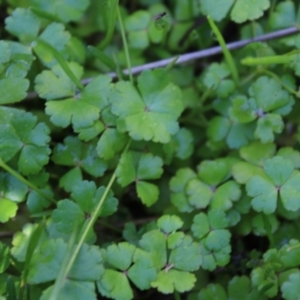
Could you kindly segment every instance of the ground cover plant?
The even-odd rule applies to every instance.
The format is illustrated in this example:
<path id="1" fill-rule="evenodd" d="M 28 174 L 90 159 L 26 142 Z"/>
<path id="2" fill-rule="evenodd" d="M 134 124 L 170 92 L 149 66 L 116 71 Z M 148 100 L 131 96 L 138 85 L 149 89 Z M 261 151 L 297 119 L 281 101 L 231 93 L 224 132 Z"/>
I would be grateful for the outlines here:
<path id="1" fill-rule="evenodd" d="M 300 66 L 300 35 L 296 34 L 267 41 L 256 42 L 230 52 L 225 43 L 252 38 L 300 24 L 300 1 L 234 0 L 168 0 L 97 0 L 52 1 L 40 0 L 0 0 L 1 37 L 0 48 L 0 299 L 59 299 L 63 300 L 126 299 L 230 299 L 234 300 L 299 299 L 300 275 L 300 151 L 299 86 Z M 221 45 L 218 55 L 176 65 L 180 55 L 216 46 Z M 145 64 L 173 58 L 159 68 L 150 68 Z M 140 65 L 143 71 L 138 73 L 134 67 Z"/>

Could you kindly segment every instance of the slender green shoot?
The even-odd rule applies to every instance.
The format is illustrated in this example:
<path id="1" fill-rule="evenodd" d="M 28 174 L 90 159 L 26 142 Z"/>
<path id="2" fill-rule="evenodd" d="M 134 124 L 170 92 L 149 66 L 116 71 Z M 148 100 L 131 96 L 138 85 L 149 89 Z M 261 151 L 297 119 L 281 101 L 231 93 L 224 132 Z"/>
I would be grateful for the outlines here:
<path id="1" fill-rule="evenodd" d="M 239 78 L 236 66 L 232 56 L 230 52 L 227 47 L 226 43 L 221 33 L 216 25 L 209 15 L 207 18 L 212 30 L 216 37 L 221 47 L 227 63 L 233 78 L 237 86 L 239 82 Z"/>
<path id="2" fill-rule="evenodd" d="M 89 221 L 82 234 L 79 241 L 71 255 L 70 259 L 68 260 L 68 264 L 66 265 L 64 274 L 64 278 L 66 278 L 71 269 L 80 250 L 89 232 L 93 226 L 95 222 L 103 204 L 114 182 L 116 178 L 116 171 L 115 171 L 112 176 L 100 200 L 89 220 Z M 123 152 L 127 152 L 131 142 L 131 140 L 129 140 Z"/>
<path id="3" fill-rule="evenodd" d="M 1 158 L 0 159 L 0 167 L 1 167 L 13 176 L 36 192 L 37 193 L 42 197 L 53 203 L 56 203 L 56 201 L 51 197 L 45 193 L 44 193 L 37 187 L 29 181 L 27 180 L 23 177 L 17 172 L 11 168 L 4 162 L 3 162 Z"/>
<path id="4" fill-rule="evenodd" d="M 38 45 L 46 49 L 47 49 L 48 52 L 51 53 L 60 65 L 69 78 L 70 78 L 77 87 L 78 89 L 82 91 L 84 88 L 83 84 L 80 81 L 74 74 L 63 57 L 61 55 L 53 46 L 39 38 L 36 41 Z"/>
<path id="5" fill-rule="evenodd" d="M 133 79 L 131 63 L 128 47 L 128 45 L 122 19 L 120 12 L 119 7 L 117 7 L 117 16 L 120 27 L 121 34 L 124 48 L 126 58 L 128 73 L 129 71 L 129 77 L 132 84 L 134 82 Z"/>

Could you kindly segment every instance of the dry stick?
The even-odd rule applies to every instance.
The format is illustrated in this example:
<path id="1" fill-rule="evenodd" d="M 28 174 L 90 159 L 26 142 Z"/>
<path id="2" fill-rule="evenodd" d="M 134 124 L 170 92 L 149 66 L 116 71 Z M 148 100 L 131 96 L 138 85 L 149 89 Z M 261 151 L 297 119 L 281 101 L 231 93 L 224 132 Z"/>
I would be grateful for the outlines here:
<path id="1" fill-rule="evenodd" d="M 296 27 L 291 27 L 289 28 L 273 32 L 256 37 L 255 38 L 247 39 L 227 44 L 227 48 L 230 50 L 237 49 L 247 45 L 253 42 L 265 41 L 283 37 L 294 34 L 299 33 L 299 29 Z M 219 46 L 211 48 L 186 54 L 180 55 L 175 64 L 182 64 L 194 60 L 215 55 L 221 53 L 223 49 Z M 164 67 L 174 61 L 174 57 L 172 58 L 166 59 L 155 62 L 149 63 L 139 66 L 133 67 L 131 70 L 132 74 L 137 74 L 143 71 L 143 70 L 152 69 L 160 67 Z M 92 78 L 82 79 L 82 84 L 86 85 L 94 79 Z M 27 95 L 26 99 L 37 97 L 37 95 L 35 92 L 31 92 Z M 117 77 L 116 72 L 106 73 L 113 78 Z M 122 72 L 127 75 L 129 74 L 127 69 Z"/>

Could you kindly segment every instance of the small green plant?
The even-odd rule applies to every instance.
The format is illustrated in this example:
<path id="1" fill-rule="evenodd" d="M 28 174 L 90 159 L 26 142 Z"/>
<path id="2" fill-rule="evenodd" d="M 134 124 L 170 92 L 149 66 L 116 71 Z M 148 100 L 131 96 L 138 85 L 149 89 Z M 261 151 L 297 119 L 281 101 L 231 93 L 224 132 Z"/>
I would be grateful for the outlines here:
<path id="1" fill-rule="evenodd" d="M 59 1 L 3 0 L 0 4 L 2 21 L 0 47 L 0 215 L 1 228 L 0 255 L 0 298 L 12 300 L 49 299 L 53 300 L 136 299 L 230 299 L 235 300 L 298 299 L 300 282 L 300 239 L 299 222 L 300 210 L 299 93 L 298 88 L 300 39 L 298 35 L 267 42 L 253 43 L 233 53 L 228 50 L 225 40 L 250 38 L 299 23 L 300 1 L 225 0 L 220 4 L 212 0 L 174 1 L 169 7 L 159 0 L 120 1 L 112 0 Z M 222 56 L 180 66 L 180 54 L 213 46 L 216 42 L 221 46 Z M 149 69 L 148 63 L 174 57 L 170 64 L 162 68 Z M 135 75 L 137 65 L 142 65 L 142 72 Z M 202 15 L 208 16 L 205 24 L 199 21 Z"/>

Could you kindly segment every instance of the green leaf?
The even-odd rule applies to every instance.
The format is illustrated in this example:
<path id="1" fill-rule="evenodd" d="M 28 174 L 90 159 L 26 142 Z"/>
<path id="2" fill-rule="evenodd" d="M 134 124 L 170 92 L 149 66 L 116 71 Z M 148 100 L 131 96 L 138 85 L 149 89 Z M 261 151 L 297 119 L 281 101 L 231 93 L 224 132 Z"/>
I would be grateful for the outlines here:
<path id="1" fill-rule="evenodd" d="M 231 300 L 238 300 L 242 299 L 253 300 L 263 300 L 268 299 L 256 290 L 251 287 L 251 283 L 249 278 L 245 276 L 236 276 L 232 278 L 228 284 L 228 295 Z"/>
<path id="2" fill-rule="evenodd" d="M 105 269 L 103 277 L 98 281 L 97 282 L 97 286 L 99 291 L 101 295 L 118 300 L 133 299 L 133 293 L 126 275 L 117 271 L 109 269 Z"/>
<path id="3" fill-rule="evenodd" d="M 67 246 L 61 239 L 55 240 L 50 239 L 46 241 L 38 248 L 36 253 L 33 255 L 28 276 L 28 282 L 34 284 L 45 282 L 53 280 L 57 277 L 62 261 L 67 250 Z M 73 279 L 85 281 L 97 280 L 102 275 L 104 271 L 102 264 L 102 257 L 99 249 L 94 246 L 89 246 L 84 244 L 77 256 L 68 276 Z"/>
<path id="4" fill-rule="evenodd" d="M 151 283 L 152 287 L 154 287 L 164 294 L 170 294 L 174 292 L 174 290 L 175 290 L 181 293 L 191 290 L 194 286 L 196 279 L 195 275 L 190 273 L 172 269 L 167 272 L 163 271 L 160 271 L 156 280 Z"/>
<path id="5" fill-rule="evenodd" d="M 148 205 L 148 207 L 152 205 L 158 200 L 159 194 L 159 190 L 157 186 L 153 184 L 147 182 L 139 181 L 136 185 L 137 194 L 138 196 L 147 207 Z"/>
<path id="6" fill-rule="evenodd" d="M 197 208 L 206 208 L 209 204 L 213 196 L 213 189 L 209 186 L 198 179 L 191 179 L 187 184 L 186 189 L 186 193 L 188 197 L 188 200 L 189 204 Z"/>
<path id="7" fill-rule="evenodd" d="M 289 276 L 288 281 L 284 282 L 281 287 L 282 294 L 284 298 L 285 299 L 289 300 L 296 299 L 299 297 L 300 289 L 300 273 L 298 270 L 298 272 Z"/>
<path id="8" fill-rule="evenodd" d="M 27 79 L 19 78 L 2 78 L 4 79 L 0 79 L 0 90 L 2 91 L 0 95 L 0 104 L 8 104 L 18 102 L 25 98 L 27 94 L 26 92 L 27 92 L 29 86 L 29 82 Z"/>
<path id="9" fill-rule="evenodd" d="M 138 92 L 130 82 L 121 82 L 117 83 L 111 97 L 112 107 L 112 112 L 119 117 L 119 122 L 122 122 L 125 129 L 134 140 L 144 140 L 165 143 L 169 142 L 171 138 L 179 129 L 177 120 L 183 109 L 183 105 L 181 99 L 181 93 L 179 89 L 169 81 L 164 70 L 158 69 L 154 71 L 144 71 L 138 78 L 138 86 L 140 94 Z"/>
<path id="10" fill-rule="evenodd" d="M 266 143 L 273 142 L 274 140 L 274 133 L 281 133 L 284 127 L 284 124 L 282 120 L 281 116 L 274 114 L 268 114 L 258 119 L 257 127 L 254 133 L 254 136 L 262 141 L 262 143 Z"/>
<path id="11" fill-rule="evenodd" d="M 163 216 L 157 220 L 157 224 L 158 228 L 162 230 L 165 234 L 169 234 L 179 229 L 183 226 L 183 222 L 182 221 L 179 217 L 175 216 L 165 215 Z"/>
<path id="12" fill-rule="evenodd" d="M 145 34 L 151 21 L 151 16 L 149 12 L 140 10 L 135 12 L 125 19 L 125 30 L 127 31 L 129 44 L 132 48 L 140 49 L 144 49 L 148 47 L 149 43 L 149 38 L 148 34 Z"/>
<path id="13" fill-rule="evenodd" d="M 44 98 L 48 100 L 71 97 L 76 94 L 76 87 L 72 80 L 68 77 L 60 65 L 56 65 L 51 68 L 51 71 L 45 69 L 43 72 L 36 76 L 35 81 L 35 90 L 41 98 Z M 75 62 L 70 62 L 72 63 L 68 63 L 68 66 L 78 79 L 80 79 L 83 73 L 83 68 Z"/>
<path id="14" fill-rule="evenodd" d="M 48 1 L 44 0 L 34 0 L 33 2 L 36 7 L 43 11 L 58 17 L 61 21 L 67 23 L 71 21 L 77 21 L 81 18 L 84 11 L 88 6 L 90 2 L 89 0 L 85 0 L 79 1 L 80 0 L 73 1 L 70 3 L 66 0 L 54 0 L 49 3 Z"/>
<path id="15" fill-rule="evenodd" d="M 245 160 L 251 163 L 259 166 L 263 166 L 266 160 L 270 158 L 275 154 L 276 150 L 276 145 L 273 143 L 264 143 L 264 144 L 258 141 L 254 141 L 248 145 L 242 147 L 239 152 L 240 152 L 240 156 Z"/>
<path id="16" fill-rule="evenodd" d="M 212 160 L 210 161 L 206 160 L 202 162 L 197 167 L 198 174 L 199 178 L 207 184 L 211 186 L 216 186 L 218 185 L 225 180 L 228 175 L 230 166 L 227 163 L 225 159 L 218 159 L 216 160 Z"/>
<path id="17" fill-rule="evenodd" d="M 248 20 L 254 20 L 262 16 L 263 15 L 263 11 L 269 8 L 270 6 L 270 1 L 268 0 L 255 0 L 250 3 L 249 1 L 245 0 L 237 0 L 232 10 L 231 15 L 231 19 L 236 22 L 238 23 L 242 23 Z"/>
<path id="18" fill-rule="evenodd" d="M 79 300 L 84 298 L 86 300 L 96 300 L 97 298 L 96 299 L 95 287 L 93 282 L 85 281 L 76 281 L 69 279 L 64 283 L 64 284 L 60 291 L 59 295 L 59 299 L 70 300 Z M 42 300 L 46 300 L 50 299 L 53 290 L 53 286 L 50 286 L 50 287 L 44 290 L 42 295 L 40 299 Z"/>
<path id="19" fill-rule="evenodd" d="M 74 97 L 64 100 L 48 101 L 46 105 L 46 113 L 51 116 L 51 121 L 58 126 L 65 127 L 72 123 L 76 127 L 84 127 L 91 126 L 99 117 L 100 109 L 106 105 L 107 105 L 107 95 L 109 87 L 108 82 L 111 79 L 107 76 L 99 76 L 86 86 L 82 92 Z M 49 70 L 46 77 L 53 76 Z M 39 79 L 44 83 L 46 79 Z M 68 78 L 68 85 L 72 84 L 71 83 Z M 75 86 L 72 86 L 74 92 Z M 59 97 L 63 97 L 62 93 Z M 55 80 L 59 80 L 57 77 Z"/>
<path id="20" fill-rule="evenodd" d="M 15 217 L 18 209 L 18 205 L 14 202 L 8 199 L 1 197 L 0 198 L 0 222 L 3 223 L 7 222 L 9 219 Z"/>
<path id="21" fill-rule="evenodd" d="M 277 196 L 278 191 L 272 182 L 268 179 L 258 176 L 252 176 L 248 181 L 246 185 L 247 194 L 251 197 L 253 197 L 251 203 L 254 209 L 259 212 L 263 212 L 266 214 L 270 214 L 274 212 L 276 208 Z"/>
<path id="22" fill-rule="evenodd" d="M 189 158 L 192 154 L 194 150 L 194 140 L 193 136 L 191 132 L 185 128 L 180 128 L 178 132 L 173 136 L 170 143 L 164 145 L 164 149 L 167 154 L 173 153 L 174 151 L 175 156 L 183 160 Z"/>
<path id="23" fill-rule="evenodd" d="M 6 199 L 10 200 L 16 203 L 19 203 L 25 200 L 25 197 L 28 192 L 28 187 L 23 183 L 13 176 L 8 173 L 2 173 L 1 171 L 0 176 L 0 184 L 1 196 Z M 5 213 L 5 211 L 2 212 Z"/>
<path id="24" fill-rule="evenodd" d="M 71 196 L 85 213 L 92 214 L 97 206 L 105 191 L 105 187 L 103 186 L 96 188 L 96 184 L 92 181 L 82 181 L 73 187 L 72 191 Z M 117 210 L 118 200 L 113 197 L 113 192 L 110 190 L 107 195 L 99 213 L 99 216 L 104 217 L 108 216 L 112 214 Z"/>
<path id="25" fill-rule="evenodd" d="M 41 34 L 33 49 L 43 63 L 49 68 L 59 63 L 59 59 L 58 61 L 56 55 L 52 50 L 53 49 L 46 46 L 49 45 L 55 50 L 61 52 L 64 50 L 71 37 L 69 32 L 65 31 L 65 27 L 59 23 L 50 23 Z"/>
<path id="26" fill-rule="evenodd" d="M 277 82 L 275 79 L 270 78 L 263 76 L 257 79 L 252 85 L 249 90 L 249 94 L 251 98 L 254 98 L 258 108 L 263 110 L 263 112 L 267 112 L 274 111 L 285 106 L 290 103 L 294 103 L 291 97 L 286 90 L 283 90 L 281 86 Z"/>
<path id="27" fill-rule="evenodd" d="M 287 210 L 295 211 L 300 208 L 300 203 L 296 200 L 300 192 L 300 188 L 297 182 L 300 177 L 300 173 L 293 171 L 293 165 L 290 160 L 286 160 L 278 156 L 276 156 L 271 159 L 267 160 L 264 167 L 265 172 L 267 176 L 254 176 L 250 178 L 246 185 L 247 192 L 249 196 L 254 197 L 252 201 L 253 208 L 258 211 L 263 211 L 267 214 L 274 212 L 276 208 L 277 196 L 279 193 L 282 203 Z"/>
<path id="28" fill-rule="evenodd" d="M 62 200 L 57 203 L 57 207 L 54 211 L 53 209 L 52 218 L 55 225 L 56 223 L 56 228 L 59 232 L 69 234 L 71 234 L 76 226 L 82 226 L 85 220 L 85 216 L 84 213 L 78 205 L 72 201 L 67 199 L 63 200 Z"/>
<path id="29" fill-rule="evenodd" d="M 22 42 L 29 43 L 33 41 L 37 36 L 40 28 L 40 21 L 36 16 L 30 9 L 18 8 L 17 8 L 13 11 L 11 16 L 5 19 L 6 26 L 6 30 L 12 34 L 18 37 Z"/>
<path id="30" fill-rule="evenodd" d="M 230 72 L 227 66 L 223 63 L 223 64 L 214 63 L 210 65 L 210 66 L 207 70 L 204 76 L 203 81 L 204 84 L 207 88 L 215 90 L 216 94 L 220 97 L 225 98 L 229 96 L 234 91 L 235 87 L 234 81 L 230 79 L 226 79 L 230 74 Z"/>
<path id="31" fill-rule="evenodd" d="M 233 206 L 233 202 L 237 201 L 240 199 L 241 195 L 241 190 L 239 185 L 234 181 L 228 181 L 219 187 L 218 187 L 212 200 L 211 203 L 210 207 L 213 209 L 221 209 L 225 211 L 229 209 Z"/>
<path id="32" fill-rule="evenodd" d="M 37 123 L 37 118 L 30 113 L 14 109 L 1 108 L 2 112 L 0 119 L 0 129 L 1 133 L 0 140 L 0 156 L 5 163 L 10 160 L 19 152 L 18 164 L 18 168 L 24 175 L 34 174 L 38 173 L 49 160 L 50 148 L 47 146 L 50 140 L 48 127 L 43 123 Z"/>
<path id="33" fill-rule="evenodd" d="M 221 285 L 217 284 L 209 284 L 206 288 L 202 289 L 198 295 L 198 299 L 201 300 L 212 300 L 217 299 L 222 300 L 226 300 L 228 299 L 225 291 Z"/>
<path id="34" fill-rule="evenodd" d="M 79 140 L 76 137 L 68 136 L 64 139 L 64 144 L 58 143 L 54 149 L 52 159 L 56 164 L 68 166 L 79 167 L 89 174 L 95 177 L 99 177 L 103 175 L 107 168 L 107 163 L 98 157 L 95 149 L 96 141 L 92 141 L 88 143 L 84 143 Z"/>
<path id="35" fill-rule="evenodd" d="M 133 257 L 136 247 L 126 242 L 122 242 L 124 243 L 120 243 L 117 245 L 113 245 L 109 246 L 106 250 L 106 261 L 113 267 L 120 270 L 124 271 L 128 269 L 132 263 L 133 259 Z"/>
<path id="36" fill-rule="evenodd" d="M 156 179 L 160 177 L 163 171 L 162 166 L 163 160 L 159 157 L 155 157 L 150 153 L 146 154 L 142 154 L 130 151 L 126 151 L 122 155 L 116 171 L 118 179 L 119 184 L 122 186 L 126 186 L 134 181 L 136 184 L 136 190 L 138 195 L 142 202 L 148 206 L 150 206 L 158 200 L 159 192 L 158 188 L 153 184 L 143 181 L 146 180 Z"/>
<path id="37" fill-rule="evenodd" d="M 6 270 L 10 263 L 10 251 L 9 247 L 1 242 L 0 243 L 0 255 L 1 259 L 0 268 L 0 273 L 2 273 Z"/>
<path id="38" fill-rule="evenodd" d="M 232 117 L 232 118 L 241 123 L 248 123 L 256 119 L 257 116 L 255 112 L 255 109 L 257 109 L 254 99 L 250 99 L 248 100 L 246 96 L 242 95 L 237 95 L 232 101 L 232 108 L 229 109 L 229 112 Z"/>
<path id="39" fill-rule="evenodd" d="M 164 234 L 158 230 L 153 230 L 144 234 L 139 242 L 140 246 L 145 250 L 150 253 L 155 268 L 158 270 L 162 269 L 165 265 L 167 261 L 166 242 L 166 238 Z"/>
<path id="40" fill-rule="evenodd" d="M 201 240 L 201 242 L 206 246 L 207 250 L 217 252 L 222 251 L 225 247 L 229 245 L 231 235 L 229 231 L 224 229 L 229 225 L 228 221 L 225 214 L 222 210 L 210 210 L 208 215 L 201 213 L 196 215 L 193 220 L 193 224 L 191 228 L 194 236 Z"/>
<path id="41" fill-rule="evenodd" d="M 284 28 L 291 26 L 296 20 L 296 11 L 294 3 L 292 1 L 288 1 L 286 2 L 278 3 L 276 6 L 275 11 L 272 12 L 269 19 L 269 23 L 272 29 L 276 30 Z"/>
<path id="42" fill-rule="evenodd" d="M 201 9 L 204 15 L 210 15 L 213 20 L 217 21 L 221 21 L 227 14 L 230 8 L 234 2 L 234 0 L 222 0 L 218 2 L 218 5 L 213 5 L 215 4 L 208 0 L 200 1 Z"/>
<path id="43" fill-rule="evenodd" d="M 159 177 L 162 175 L 163 171 L 162 167 L 163 163 L 162 159 L 159 157 L 155 157 L 150 153 L 141 156 L 138 166 L 137 171 L 137 178 L 140 180 L 145 180 L 161 178 Z"/>
<path id="44" fill-rule="evenodd" d="M 199 244 L 195 242 L 193 242 L 192 238 L 189 236 L 185 236 L 180 245 L 179 245 L 171 251 L 169 259 L 169 263 L 170 265 L 178 270 L 191 272 L 194 271 L 198 270 L 202 263 L 201 249 Z"/>
<path id="45" fill-rule="evenodd" d="M 171 196 L 171 201 L 176 207 L 180 212 L 190 212 L 194 209 L 192 205 L 189 204 L 188 200 L 188 196 L 186 193 L 186 187 L 189 181 L 197 176 L 193 170 L 186 168 L 185 169 L 181 169 L 177 170 L 175 176 L 171 178 L 170 182 Z"/>
<path id="46" fill-rule="evenodd" d="M 157 276 L 157 273 L 153 265 L 150 255 L 146 252 L 137 248 L 135 252 L 133 260 L 134 260 L 134 264 L 129 268 L 128 273 L 128 277 L 138 288 L 142 290 L 149 289 L 151 286 L 151 282 L 155 280 Z"/>

